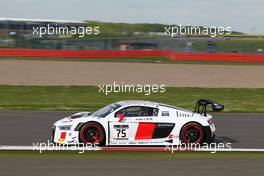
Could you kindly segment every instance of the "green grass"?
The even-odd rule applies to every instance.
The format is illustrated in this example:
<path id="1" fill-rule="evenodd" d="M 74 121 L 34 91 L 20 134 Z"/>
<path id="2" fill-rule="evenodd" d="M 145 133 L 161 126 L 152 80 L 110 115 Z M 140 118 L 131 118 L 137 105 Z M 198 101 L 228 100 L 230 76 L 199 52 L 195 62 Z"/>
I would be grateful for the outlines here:
<path id="1" fill-rule="evenodd" d="M 94 38 L 119 38 L 144 37 L 153 37 L 146 34 L 149 32 L 163 32 L 166 25 L 162 24 L 158 24 L 138 23 L 134 23 L 136 24 L 130 23 L 113 23 L 109 22 L 91 21 L 87 21 L 87 26 L 93 26 L 91 27 L 99 26 L 100 28 L 100 33 L 99 35 L 87 36 L 85 37 Z M 133 34 L 136 32 L 141 32 L 141 35 L 137 35 Z"/>
<path id="2" fill-rule="evenodd" d="M 166 93 L 153 93 L 147 96 L 142 93 L 112 93 L 108 95 L 98 92 L 98 87 L 90 86 L 0 86 L 0 109 L 23 110 L 58 110 L 81 111 L 81 110 L 88 111 L 93 111 L 106 105 L 117 101 L 131 99 L 137 99 L 148 100 L 165 103 L 193 110 L 195 103 L 198 99 L 205 98 L 214 100 L 225 105 L 225 112 L 264 112 L 264 108 L 263 104 L 264 100 L 264 89 L 255 89 L 211 88 L 166 88 Z"/>
<path id="3" fill-rule="evenodd" d="M 257 52 L 257 49 L 263 49 L 264 51 L 264 39 L 233 39 L 231 40 L 216 41 L 214 42 L 216 45 L 216 50 L 219 52 L 229 52 L 234 51 L 246 53 L 252 53 Z M 193 46 L 194 50 L 197 51 L 202 52 L 206 52 L 207 50 L 207 45 L 206 43 L 204 44 L 197 44 Z"/>
<path id="4" fill-rule="evenodd" d="M 157 37 L 148 35 L 149 32 L 159 32 L 164 33 L 165 31 L 165 27 L 172 26 L 178 26 L 177 24 L 175 25 L 164 24 L 154 23 L 116 23 L 108 22 L 94 21 L 88 20 L 87 23 L 88 26 L 94 26 L 92 27 L 99 26 L 100 28 L 100 34 L 98 35 L 89 36 L 90 39 L 91 37 L 98 38 L 105 38 L 109 37 L 114 38 L 112 37 L 117 38 L 122 37 L 120 38 L 129 37 Z M 240 32 L 232 31 L 232 34 L 242 35 Z M 135 32 L 140 32 L 140 35 L 135 35 Z M 202 28 L 202 26 L 199 27 Z"/>
<path id="5" fill-rule="evenodd" d="M 93 158 L 193 158 L 248 158 L 263 158 L 264 156 L 264 152 L 218 152 L 214 153 L 206 152 L 176 152 L 172 153 L 168 151 L 166 152 L 139 152 L 131 151 L 127 152 L 123 151 L 120 152 L 116 151 L 87 151 L 83 153 L 78 153 L 78 151 L 46 151 L 42 153 L 40 153 L 37 151 L 0 151 L 0 158 L 32 158 L 30 159 L 39 158 L 37 159 L 46 158 L 82 158 L 86 159 Z"/>

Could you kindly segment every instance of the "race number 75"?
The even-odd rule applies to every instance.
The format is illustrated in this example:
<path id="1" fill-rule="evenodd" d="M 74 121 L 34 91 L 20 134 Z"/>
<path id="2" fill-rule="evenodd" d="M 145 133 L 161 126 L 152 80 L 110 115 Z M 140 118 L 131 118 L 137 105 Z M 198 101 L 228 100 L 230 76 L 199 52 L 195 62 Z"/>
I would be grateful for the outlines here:
<path id="1" fill-rule="evenodd" d="M 116 129 L 117 133 L 117 137 L 120 138 L 121 137 L 122 138 L 126 137 L 126 129 Z"/>

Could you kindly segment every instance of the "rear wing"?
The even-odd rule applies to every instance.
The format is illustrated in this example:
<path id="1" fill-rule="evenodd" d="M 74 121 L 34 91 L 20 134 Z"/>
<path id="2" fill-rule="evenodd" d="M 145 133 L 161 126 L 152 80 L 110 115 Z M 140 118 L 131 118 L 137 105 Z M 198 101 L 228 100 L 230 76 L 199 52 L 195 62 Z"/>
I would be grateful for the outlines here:
<path id="1" fill-rule="evenodd" d="M 218 112 L 223 110 L 224 109 L 224 105 L 220 104 L 217 103 L 211 100 L 203 99 L 201 99 L 197 101 L 196 106 L 194 112 L 197 113 L 198 113 L 205 116 L 207 115 L 207 107 L 211 107 L 213 112 Z"/>

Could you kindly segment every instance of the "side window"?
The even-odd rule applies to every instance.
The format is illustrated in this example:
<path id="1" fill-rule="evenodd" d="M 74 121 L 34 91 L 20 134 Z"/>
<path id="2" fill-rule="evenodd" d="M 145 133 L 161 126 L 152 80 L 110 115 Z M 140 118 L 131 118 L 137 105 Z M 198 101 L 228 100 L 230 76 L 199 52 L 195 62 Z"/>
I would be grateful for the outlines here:
<path id="1" fill-rule="evenodd" d="M 154 116 L 158 116 L 158 110 L 159 109 L 150 107 L 142 106 L 130 106 L 132 107 L 127 107 L 123 109 L 122 109 L 116 113 L 115 112 L 115 116 L 116 118 L 118 114 L 124 114 L 125 117 L 139 117 Z"/>

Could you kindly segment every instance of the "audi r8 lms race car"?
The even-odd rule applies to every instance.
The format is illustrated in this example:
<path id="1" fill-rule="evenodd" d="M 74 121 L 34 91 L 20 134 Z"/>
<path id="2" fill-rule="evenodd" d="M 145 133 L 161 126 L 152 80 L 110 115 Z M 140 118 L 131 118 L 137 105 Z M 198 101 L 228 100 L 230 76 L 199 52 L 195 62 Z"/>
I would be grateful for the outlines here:
<path id="1" fill-rule="evenodd" d="M 177 145 L 181 143 L 209 143 L 213 141 L 215 136 L 215 126 L 212 119 L 212 116 L 206 113 L 208 105 L 215 111 L 221 111 L 225 107 L 210 100 L 200 100 L 197 102 L 195 110 L 193 112 L 188 110 L 164 104 L 147 101 L 135 100 L 127 100 L 114 103 L 104 107 L 95 112 L 81 112 L 62 119 L 54 123 L 52 133 L 52 141 L 57 144 L 82 144 L 95 143 L 103 146 L 126 145 L 143 145 L 147 146 L 168 145 L 168 144 Z"/>

